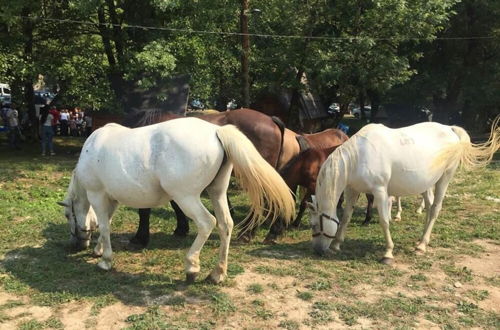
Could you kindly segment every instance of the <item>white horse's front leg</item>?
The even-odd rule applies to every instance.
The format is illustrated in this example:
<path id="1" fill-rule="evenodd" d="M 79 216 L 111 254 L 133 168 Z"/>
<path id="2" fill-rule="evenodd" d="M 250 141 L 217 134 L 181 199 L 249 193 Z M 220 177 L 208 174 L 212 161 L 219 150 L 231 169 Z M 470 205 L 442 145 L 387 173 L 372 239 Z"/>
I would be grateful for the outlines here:
<path id="1" fill-rule="evenodd" d="M 345 206 L 340 226 L 335 236 L 335 239 L 333 243 L 333 250 L 340 251 L 340 247 L 341 243 L 343 243 L 345 235 L 345 231 L 351 219 L 353 212 L 355 203 L 359 197 L 359 193 L 348 187 L 345 188 L 344 194 Z"/>
<path id="2" fill-rule="evenodd" d="M 102 257 L 98 263 L 98 267 L 104 270 L 110 270 L 112 267 L 112 250 L 110 238 L 110 230 L 111 218 L 114 211 L 116 209 L 117 203 L 109 200 L 107 197 L 100 195 L 95 195 L 91 193 L 88 193 L 88 197 L 96 215 L 99 226 L 100 235 L 94 252 L 97 256 L 101 255 Z"/>

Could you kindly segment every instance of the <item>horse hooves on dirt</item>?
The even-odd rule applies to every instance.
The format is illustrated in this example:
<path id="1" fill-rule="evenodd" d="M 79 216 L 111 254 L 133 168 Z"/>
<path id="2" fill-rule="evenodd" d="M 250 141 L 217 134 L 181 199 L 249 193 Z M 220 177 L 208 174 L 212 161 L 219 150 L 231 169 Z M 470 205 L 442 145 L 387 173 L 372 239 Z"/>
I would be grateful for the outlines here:
<path id="1" fill-rule="evenodd" d="M 193 284 L 195 281 L 198 274 L 199 273 L 186 273 L 186 284 Z"/>
<path id="2" fill-rule="evenodd" d="M 394 264 L 394 260 L 393 258 L 389 258 L 385 257 L 380 260 L 380 263 L 391 266 L 392 265 Z"/>

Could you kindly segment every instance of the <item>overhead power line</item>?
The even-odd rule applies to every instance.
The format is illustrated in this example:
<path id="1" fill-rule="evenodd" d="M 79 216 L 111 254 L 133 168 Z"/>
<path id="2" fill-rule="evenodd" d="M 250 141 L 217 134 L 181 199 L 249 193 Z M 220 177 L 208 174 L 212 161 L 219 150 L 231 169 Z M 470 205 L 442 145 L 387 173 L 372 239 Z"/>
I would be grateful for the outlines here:
<path id="1" fill-rule="evenodd" d="M 490 36 L 476 36 L 438 37 L 434 38 L 402 37 L 380 37 L 358 36 L 337 37 L 329 36 L 314 36 L 292 35 L 272 34 L 250 33 L 228 32 L 218 31 L 198 30 L 177 28 L 159 27 L 138 25 L 118 24 L 93 22 L 68 19 L 62 19 L 33 16 L 17 16 L 20 18 L 25 18 L 33 20 L 37 20 L 60 23 L 68 23 L 84 25 L 96 27 L 96 26 L 117 27 L 128 29 L 136 29 L 156 31 L 162 31 L 178 33 L 209 35 L 240 36 L 247 36 L 261 38 L 292 39 L 305 39 L 320 40 L 343 41 L 363 40 L 386 41 L 394 41 L 396 40 L 407 41 L 456 40 L 469 40 L 492 39 L 500 39 L 500 36 L 488 35 Z"/>

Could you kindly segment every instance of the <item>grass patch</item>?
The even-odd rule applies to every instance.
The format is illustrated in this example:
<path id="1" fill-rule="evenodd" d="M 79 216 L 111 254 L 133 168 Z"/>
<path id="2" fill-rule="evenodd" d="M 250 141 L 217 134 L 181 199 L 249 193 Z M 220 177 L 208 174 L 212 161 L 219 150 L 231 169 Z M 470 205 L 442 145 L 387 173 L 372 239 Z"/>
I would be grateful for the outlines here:
<path id="1" fill-rule="evenodd" d="M 250 284 L 247 288 L 247 292 L 253 293 L 254 294 L 258 294 L 263 293 L 264 290 L 262 285 L 257 283 L 253 283 L 255 284 Z"/>
<path id="2" fill-rule="evenodd" d="M 302 292 L 298 292 L 296 296 L 301 299 L 305 301 L 310 301 L 314 297 L 313 293 L 312 293 L 308 291 L 300 291 Z"/>
<path id="3" fill-rule="evenodd" d="M 17 298 L 0 306 L 0 321 L 6 324 L 17 321 L 8 317 L 9 309 L 22 308 L 34 305 L 49 306 L 56 314 L 68 301 L 92 306 L 85 325 L 94 329 L 102 309 L 116 302 L 135 307 L 152 306 L 127 318 L 128 329 L 189 328 L 228 328 L 227 319 L 251 318 L 259 324 L 241 324 L 241 327 L 276 327 L 275 318 L 286 318 L 285 311 L 265 302 L 269 299 L 281 299 L 292 294 L 304 313 L 308 313 L 304 326 L 330 328 L 337 325 L 334 312 L 346 326 L 356 326 L 361 318 L 372 320 L 375 328 L 417 328 L 415 320 L 422 317 L 442 328 L 499 328 L 498 315 L 482 309 L 478 303 L 489 298 L 492 291 L 500 287 L 500 276 L 486 277 L 458 265 L 458 260 L 464 255 L 480 258 L 484 250 L 475 240 L 500 241 L 500 216 L 497 203 L 486 198 L 500 196 L 500 165 L 492 165 L 483 170 L 468 173 L 459 171 L 451 183 L 440 215 L 435 225 L 428 254 L 415 257 L 414 246 L 422 231 L 424 217 L 412 214 L 420 202 L 418 197 L 403 197 L 404 221 L 391 224 L 391 232 L 395 245 L 395 260 L 407 268 L 389 268 L 377 263 L 384 250 L 384 237 L 375 219 L 368 227 L 359 225 L 364 217 L 364 197 L 360 198 L 340 252 L 330 257 L 321 258 L 314 256 L 310 246 L 310 229 L 305 226 L 288 234 L 274 246 L 264 246 L 259 242 L 267 235 L 268 228 L 258 229 L 255 241 L 247 245 L 232 244 L 230 248 L 228 270 L 229 279 L 221 285 L 209 285 L 199 280 L 193 285 L 185 286 L 184 258 L 196 235 L 196 226 L 191 222 L 191 229 L 187 238 L 172 237 L 175 226 L 174 213 L 169 207 L 153 209 L 150 222 L 151 240 L 147 249 L 135 250 L 128 247 L 128 240 L 136 232 L 138 220 L 137 209 L 119 206 L 113 218 L 111 239 L 114 253 L 114 269 L 103 273 L 96 266 L 90 250 L 77 252 L 67 246 L 69 230 L 57 201 L 63 198 L 77 159 L 75 155 L 82 141 L 59 140 L 61 151 L 53 158 L 39 158 L 38 145 L 20 154 L 12 154 L 2 145 L 0 136 L 0 285 L 3 291 Z M 201 278 L 205 277 L 217 263 L 219 242 L 215 229 L 200 254 Z M 229 193 L 237 222 L 247 214 L 248 208 L 246 197 L 232 182 Z M 56 318 L 43 322 L 31 320 L 32 316 L 27 313 L 20 316 L 28 320 L 17 326 L 28 328 L 62 328 L 61 322 Z M 239 275 L 249 271 L 261 274 L 269 284 L 251 284 L 240 289 Z M 278 324 L 281 329 L 299 329 L 302 321 L 284 319 Z M 451 284 L 456 281 L 467 283 L 468 290 L 460 298 Z M 432 296 L 413 298 L 414 290 L 432 288 Z M 444 273 L 448 276 L 444 283 L 434 281 L 434 273 Z M 364 301 L 363 288 L 371 290 L 365 297 L 378 300 Z M 232 295 L 238 289 L 237 295 L 247 296 L 243 302 Z M 194 301 L 195 308 L 186 307 L 186 299 Z M 202 195 L 202 202 L 211 209 L 210 201 Z"/>
<path id="4" fill-rule="evenodd" d="M 225 315 L 234 313 L 236 310 L 234 303 L 233 303 L 228 295 L 224 293 L 219 293 L 211 296 L 212 303 L 210 306 L 212 309 L 213 313 L 217 316 Z"/>

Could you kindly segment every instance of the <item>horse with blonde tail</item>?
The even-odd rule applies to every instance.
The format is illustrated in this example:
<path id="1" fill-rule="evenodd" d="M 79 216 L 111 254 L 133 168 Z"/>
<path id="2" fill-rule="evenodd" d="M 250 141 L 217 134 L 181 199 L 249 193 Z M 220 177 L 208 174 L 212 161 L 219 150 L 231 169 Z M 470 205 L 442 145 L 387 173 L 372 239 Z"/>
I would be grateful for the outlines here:
<path id="1" fill-rule="evenodd" d="M 419 252 L 425 252 L 429 243 L 432 229 L 442 207 L 443 199 L 450 181 L 459 165 L 468 170 L 486 166 L 500 146 L 500 129 L 498 125 L 500 117 L 496 117 L 489 140 L 481 144 L 472 144 L 466 130 L 456 126 L 448 126 L 436 123 L 428 122 L 398 129 L 391 129 L 379 124 L 371 124 L 366 126 L 332 153 L 322 166 L 317 180 L 315 201 L 310 205 L 313 211 L 311 216 L 313 249 L 320 255 L 328 251 L 333 240 L 333 250 L 339 250 L 344 238 L 346 228 L 352 216 L 354 204 L 360 193 L 369 193 L 374 195 L 374 202 L 378 209 L 379 219 L 386 241 L 386 251 L 381 261 L 386 264 L 392 264 L 394 259 L 393 252 L 394 246 L 389 229 L 390 211 L 390 196 L 401 196 L 422 194 L 426 205 L 431 205 L 427 209 L 426 222 L 422 236 L 416 248 Z M 337 220 L 336 206 L 343 190 L 345 205 L 342 221 Z M 435 185 L 433 202 L 429 193 Z"/>
<path id="2" fill-rule="evenodd" d="M 248 192 L 253 216 L 250 220 L 252 226 L 257 224 L 269 214 L 291 219 L 295 211 L 293 198 L 286 184 L 275 170 L 263 159 L 250 141 L 236 128 L 230 125 L 221 127 L 196 118 L 182 118 L 149 126 L 132 129 L 115 124 L 109 124 L 95 131 L 85 142 L 69 186 L 66 199 L 59 203 L 64 206 L 70 229 L 72 243 L 81 248 L 88 247 L 92 232 L 98 225 L 100 234 L 93 254 L 102 257 L 97 266 L 108 271 L 112 266 L 112 253 L 110 237 L 110 221 L 118 203 L 135 208 L 150 208 L 163 205 L 172 200 L 193 220 L 198 228 L 198 233 L 186 257 L 186 277 L 188 282 L 193 282 L 200 270 L 199 254 L 214 227 L 218 227 L 220 239 L 219 262 L 206 279 L 215 283 L 222 282 L 227 275 L 228 254 L 233 224 L 227 201 L 227 191 L 233 166 L 240 185 Z M 200 195 L 206 189 L 213 205 L 215 217 L 201 204 Z"/>

